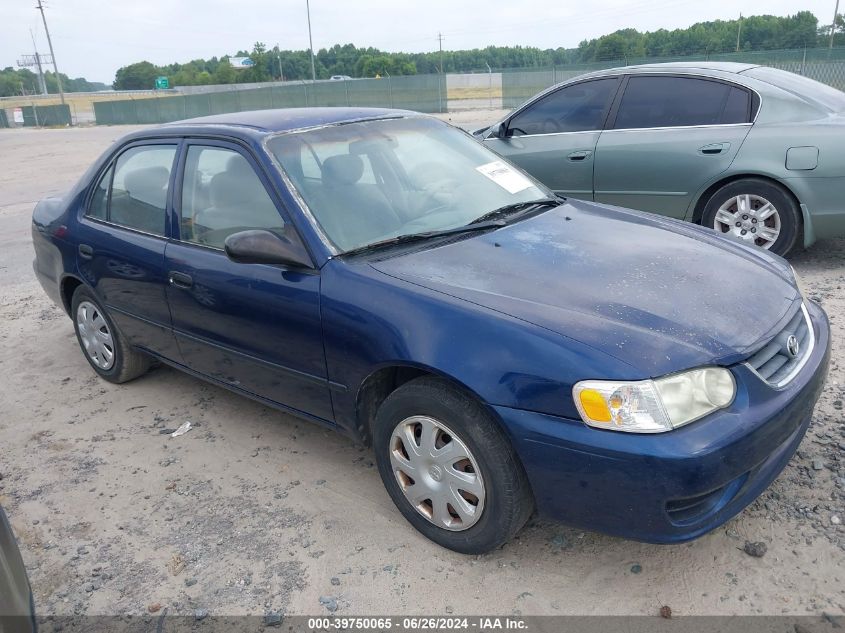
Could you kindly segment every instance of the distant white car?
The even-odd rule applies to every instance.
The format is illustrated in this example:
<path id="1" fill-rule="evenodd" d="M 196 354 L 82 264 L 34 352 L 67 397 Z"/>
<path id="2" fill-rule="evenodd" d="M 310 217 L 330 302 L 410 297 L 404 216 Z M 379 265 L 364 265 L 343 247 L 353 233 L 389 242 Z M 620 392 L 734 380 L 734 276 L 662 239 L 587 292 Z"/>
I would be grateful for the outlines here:
<path id="1" fill-rule="evenodd" d="M 334 81 L 339 80 L 348 80 L 352 79 L 350 76 L 346 75 L 332 75 L 330 79 Z"/>

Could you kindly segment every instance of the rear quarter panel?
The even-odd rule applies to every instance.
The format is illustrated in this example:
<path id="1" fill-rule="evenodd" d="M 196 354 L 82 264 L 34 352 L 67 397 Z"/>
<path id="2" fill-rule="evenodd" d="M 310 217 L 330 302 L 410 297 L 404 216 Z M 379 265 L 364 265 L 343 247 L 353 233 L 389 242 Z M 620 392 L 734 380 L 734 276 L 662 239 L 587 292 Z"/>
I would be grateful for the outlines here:
<path id="1" fill-rule="evenodd" d="M 841 236 L 845 235 L 845 118 L 831 115 L 813 121 L 765 123 L 756 124 L 740 150 L 730 170 L 732 175 L 759 175 L 774 179 L 786 187 L 803 207 L 805 227 L 805 245 L 809 245 L 814 239 Z M 818 152 L 818 162 L 810 169 L 787 168 L 787 153 L 790 148 L 815 148 Z"/>
<path id="2" fill-rule="evenodd" d="M 48 198 L 38 203 L 33 211 L 32 228 L 32 236 L 35 255 L 33 266 L 36 277 L 49 297 L 66 311 L 70 306 L 65 305 L 61 293 L 62 282 L 69 274 L 76 276 L 76 247 L 72 237 L 74 222 L 72 210 L 77 208 L 85 194 L 77 192 L 62 198 Z"/>

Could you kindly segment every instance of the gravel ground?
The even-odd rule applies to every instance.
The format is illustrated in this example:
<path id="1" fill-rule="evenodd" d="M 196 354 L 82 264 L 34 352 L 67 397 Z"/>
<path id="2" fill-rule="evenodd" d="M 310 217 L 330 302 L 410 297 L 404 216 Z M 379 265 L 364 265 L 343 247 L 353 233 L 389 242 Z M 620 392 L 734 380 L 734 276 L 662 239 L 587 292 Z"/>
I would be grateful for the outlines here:
<path id="1" fill-rule="evenodd" d="M 172 615 L 201 609 L 213 615 L 265 614 L 270 611 L 298 614 L 496 613 L 501 614 L 655 614 L 665 604 L 676 614 L 841 614 L 845 608 L 845 503 L 845 367 L 845 240 L 824 241 L 792 259 L 812 295 L 829 312 L 834 348 L 830 374 L 809 433 L 785 471 L 758 501 L 725 526 L 687 545 L 649 546 L 533 519 L 512 543 L 489 555 L 468 558 L 439 548 L 415 533 L 394 509 L 381 484 L 369 452 L 333 434 L 165 367 L 129 384 L 120 387 L 98 380 L 80 354 L 69 319 L 44 296 L 31 271 L 30 212 L 37 199 L 68 188 L 109 142 L 130 128 L 0 131 L 0 404 L 0 504 L 7 510 L 20 541 L 41 615 L 140 613 L 166 607 Z M 455 123 L 471 128 L 496 119 L 500 112 L 450 114 Z M 187 420 L 195 427 L 177 439 L 161 433 Z"/>

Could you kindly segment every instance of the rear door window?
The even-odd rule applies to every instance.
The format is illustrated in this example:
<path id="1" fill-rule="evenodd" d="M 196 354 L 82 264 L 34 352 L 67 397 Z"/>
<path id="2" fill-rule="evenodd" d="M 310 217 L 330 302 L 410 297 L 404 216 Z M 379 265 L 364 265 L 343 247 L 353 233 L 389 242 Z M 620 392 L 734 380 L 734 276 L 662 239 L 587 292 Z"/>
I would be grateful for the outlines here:
<path id="1" fill-rule="evenodd" d="M 632 76 L 629 80 L 620 104 L 614 125 L 615 129 L 699 126 L 745 123 L 750 120 L 750 94 L 746 90 L 721 82 L 688 77 L 664 76 Z"/>
<path id="2" fill-rule="evenodd" d="M 143 145 L 130 148 L 122 153 L 101 179 L 96 188 L 88 210 L 89 217 L 106 220 L 114 224 L 163 237 L 166 233 L 166 210 L 170 177 L 177 149 L 177 145 Z"/>

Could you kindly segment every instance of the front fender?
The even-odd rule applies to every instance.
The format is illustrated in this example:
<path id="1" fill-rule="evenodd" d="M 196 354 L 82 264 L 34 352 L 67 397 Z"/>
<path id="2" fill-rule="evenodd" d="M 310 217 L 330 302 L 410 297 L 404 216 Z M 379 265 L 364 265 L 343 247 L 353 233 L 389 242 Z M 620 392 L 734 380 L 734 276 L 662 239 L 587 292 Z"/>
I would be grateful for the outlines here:
<path id="1" fill-rule="evenodd" d="M 329 380 L 343 387 L 332 392 L 337 425 L 351 432 L 357 427 L 356 404 L 358 391 L 366 378 L 381 367 L 392 366 L 417 367 L 452 380 L 474 394 L 486 404 L 572 417 L 577 415 L 571 392 L 572 385 L 587 374 L 621 378 L 630 375 L 632 368 L 621 361 L 571 339 L 513 317 L 379 273 L 364 261 L 352 262 L 333 259 L 322 269 L 321 310 Z"/>

